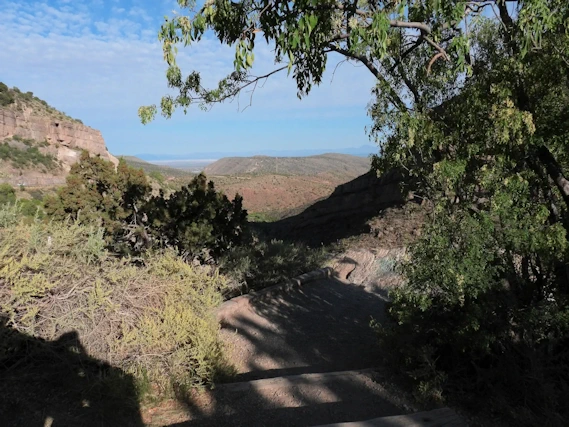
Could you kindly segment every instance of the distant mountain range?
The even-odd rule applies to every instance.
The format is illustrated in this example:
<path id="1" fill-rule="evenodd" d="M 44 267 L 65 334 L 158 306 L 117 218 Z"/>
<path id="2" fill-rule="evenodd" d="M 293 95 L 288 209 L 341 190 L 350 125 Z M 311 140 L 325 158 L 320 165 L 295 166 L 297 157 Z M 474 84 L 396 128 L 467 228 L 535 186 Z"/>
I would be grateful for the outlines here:
<path id="1" fill-rule="evenodd" d="M 361 157 L 365 157 L 378 152 L 378 147 L 371 145 L 363 145 L 359 147 L 351 147 L 336 149 L 313 149 L 291 150 L 273 150 L 269 149 L 226 152 L 209 152 L 191 153 L 179 155 L 166 154 L 136 154 L 135 156 L 141 159 L 152 162 L 157 161 L 184 160 L 198 160 L 202 159 L 213 160 L 220 159 L 226 157 L 248 157 L 258 155 L 262 155 L 276 157 L 300 157 L 318 155 L 328 153 L 348 154 Z"/>

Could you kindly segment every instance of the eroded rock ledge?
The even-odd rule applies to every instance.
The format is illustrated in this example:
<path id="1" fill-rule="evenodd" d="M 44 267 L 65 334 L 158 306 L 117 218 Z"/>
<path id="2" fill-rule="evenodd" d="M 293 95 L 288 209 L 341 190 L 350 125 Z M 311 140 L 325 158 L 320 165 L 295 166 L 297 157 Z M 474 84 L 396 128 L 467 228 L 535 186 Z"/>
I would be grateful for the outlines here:
<path id="1" fill-rule="evenodd" d="M 69 120 L 61 120 L 49 117 L 35 116 L 30 108 L 19 111 L 8 109 L 0 109 L 0 140 L 16 135 L 22 138 L 31 139 L 41 142 L 46 141 L 52 147 L 56 149 L 57 158 L 62 162 L 62 166 L 67 170 L 79 157 L 78 153 L 82 150 L 86 150 L 95 155 L 99 155 L 103 158 L 117 164 L 117 159 L 108 152 L 105 142 L 100 131 L 94 129 L 75 121 Z"/>

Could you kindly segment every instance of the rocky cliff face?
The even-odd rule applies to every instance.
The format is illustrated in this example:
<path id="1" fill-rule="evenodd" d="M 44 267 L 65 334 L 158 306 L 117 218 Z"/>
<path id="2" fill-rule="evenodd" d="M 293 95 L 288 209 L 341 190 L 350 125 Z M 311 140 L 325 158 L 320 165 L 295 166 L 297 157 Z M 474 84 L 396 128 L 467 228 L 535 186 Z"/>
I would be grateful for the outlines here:
<path id="1" fill-rule="evenodd" d="M 76 121 L 33 115 L 33 109 L 16 110 L 15 109 L 0 109 L 0 141 L 17 135 L 22 138 L 31 139 L 41 142 L 46 141 L 49 145 L 49 151 L 55 154 L 65 170 L 68 171 L 71 165 L 77 161 L 80 151 L 84 149 L 95 155 L 99 155 L 103 158 L 117 164 L 118 160 L 108 152 L 103 138 L 100 132 Z"/>

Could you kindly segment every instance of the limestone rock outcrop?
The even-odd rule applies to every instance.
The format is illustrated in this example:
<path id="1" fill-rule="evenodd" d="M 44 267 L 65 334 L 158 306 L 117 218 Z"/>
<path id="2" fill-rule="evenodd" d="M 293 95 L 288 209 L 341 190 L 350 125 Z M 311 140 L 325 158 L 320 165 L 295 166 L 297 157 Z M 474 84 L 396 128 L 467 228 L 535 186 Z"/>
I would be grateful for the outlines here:
<path id="1" fill-rule="evenodd" d="M 25 109 L 21 111 L 10 109 L 0 109 L 0 141 L 15 135 L 24 138 L 31 139 L 41 142 L 45 141 L 50 144 L 51 151 L 55 152 L 63 167 L 68 170 L 71 165 L 78 159 L 80 151 L 84 149 L 95 155 L 99 155 L 103 158 L 117 164 L 118 160 L 108 152 L 101 132 L 84 125 L 76 121 L 68 120 L 61 120 L 45 116 L 35 116 L 32 109 Z"/>

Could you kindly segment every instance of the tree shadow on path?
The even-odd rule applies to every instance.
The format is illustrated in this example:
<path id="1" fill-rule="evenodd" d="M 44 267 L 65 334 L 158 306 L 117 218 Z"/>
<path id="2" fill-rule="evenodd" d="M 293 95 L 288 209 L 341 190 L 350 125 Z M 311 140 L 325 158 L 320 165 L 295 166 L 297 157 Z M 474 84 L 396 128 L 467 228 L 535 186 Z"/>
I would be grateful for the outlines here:
<path id="1" fill-rule="evenodd" d="M 254 346 L 255 356 L 247 358 L 246 372 L 238 376 L 237 380 L 246 380 L 291 374 L 298 374 L 308 372 L 325 372 L 367 368 L 375 366 L 380 358 L 376 335 L 369 325 L 372 318 L 382 320 L 385 315 L 385 297 L 381 290 L 371 293 L 364 286 L 346 283 L 336 279 L 328 279 L 305 285 L 291 292 L 283 293 L 278 299 L 268 298 L 252 301 L 254 315 L 244 315 L 236 316 L 231 323 L 224 326 L 225 330 L 237 330 L 239 335 L 247 339 Z M 265 357 L 277 362 L 281 367 L 272 374 L 258 364 Z"/>
<path id="2" fill-rule="evenodd" d="M 191 401 L 186 402 L 192 420 L 175 426 L 307 426 L 346 421 L 364 420 L 382 416 L 398 415 L 404 412 L 380 385 L 382 373 L 367 370 L 355 375 L 339 373 L 331 376 L 318 374 L 376 367 L 381 359 L 376 336 L 370 325 L 371 318 L 385 319 L 385 295 L 380 289 L 372 290 L 335 279 L 328 279 L 312 283 L 275 297 L 253 300 L 251 310 L 239 310 L 224 323 L 222 332 L 233 345 L 233 357 L 241 372 L 235 381 L 253 381 L 246 383 L 223 384 L 208 395 L 208 405 L 199 405 Z M 310 373 L 299 377 L 288 376 Z M 254 381 L 260 378 L 273 380 Z"/>
<path id="3" fill-rule="evenodd" d="M 64 333 L 57 341 L 47 341 L 23 334 L 6 325 L 6 319 L 0 318 L 0 425 L 13 427 L 102 426 L 124 426 L 128 427 L 143 426 L 138 406 L 135 385 L 132 377 L 121 370 L 99 360 L 89 357 L 81 344 L 77 332 Z"/>

